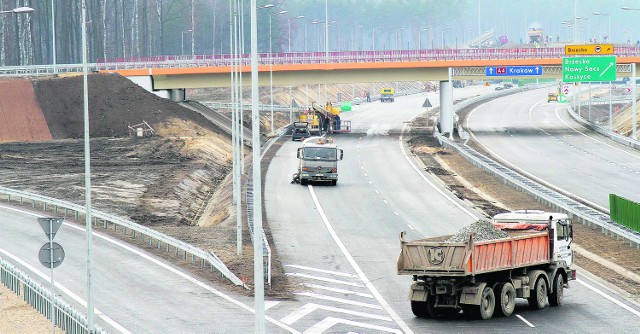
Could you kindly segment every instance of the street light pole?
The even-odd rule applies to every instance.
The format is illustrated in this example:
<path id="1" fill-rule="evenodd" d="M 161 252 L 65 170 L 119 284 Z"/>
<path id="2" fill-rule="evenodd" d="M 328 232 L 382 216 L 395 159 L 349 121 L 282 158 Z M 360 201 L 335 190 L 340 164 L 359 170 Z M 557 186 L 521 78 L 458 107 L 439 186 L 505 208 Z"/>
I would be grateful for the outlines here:
<path id="1" fill-rule="evenodd" d="M 255 298 L 254 306 L 255 310 L 255 333 L 260 334 L 265 333 L 265 314 L 264 291 L 263 237 L 262 214 L 261 168 L 260 135 L 260 120 L 258 104 L 259 103 L 258 82 L 257 31 L 257 11 L 256 0 L 251 0 L 251 89 L 252 111 L 252 137 L 253 171 L 252 175 L 255 192 L 254 195 L 255 199 L 253 215 L 254 223 L 254 276 L 255 290 L 254 294 Z"/>
<path id="2" fill-rule="evenodd" d="M 445 33 L 449 31 L 450 31 L 450 29 L 446 29 L 442 31 L 442 49 L 445 49 Z"/>
<path id="3" fill-rule="evenodd" d="M 52 44 L 52 59 L 54 75 L 58 73 L 57 69 L 56 58 L 56 40 L 55 27 L 54 0 L 51 0 L 51 16 Z"/>
<path id="4" fill-rule="evenodd" d="M 192 32 L 192 30 L 190 29 L 181 33 L 181 55 L 184 55 L 184 34 L 187 33 Z"/>
<path id="5" fill-rule="evenodd" d="M 273 89 L 272 68 L 273 62 L 272 39 L 272 19 L 273 13 L 269 12 L 269 57 L 270 79 L 270 106 L 271 116 L 270 114 L 271 132 L 269 133 L 274 134 L 274 121 L 273 98 Z M 257 8 L 261 9 L 272 8 L 275 4 L 268 4 Z M 279 14 L 286 13 L 288 11 L 280 11 Z"/>
<path id="6" fill-rule="evenodd" d="M 329 26 L 328 7 L 328 0 L 325 0 L 325 62 L 329 63 Z"/>
<path id="7" fill-rule="evenodd" d="M 34 11 L 34 9 L 30 7 L 20 7 L 9 10 L 1 11 L 0 10 L 0 14 L 9 13 L 20 14 L 25 13 L 29 13 Z"/>
<path id="8" fill-rule="evenodd" d="M 82 18 L 81 16 L 82 48 L 83 76 L 84 132 L 84 157 L 85 191 L 85 226 L 87 238 L 87 315 L 88 334 L 95 333 L 94 315 L 93 286 L 93 273 L 92 269 L 93 263 L 93 245 L 91 193 L 90 144 L 88 89 L 88 75 L 87 52 L 87 32 L 86 34 L 87 15 L 86 0 L 82 0 Z"/>

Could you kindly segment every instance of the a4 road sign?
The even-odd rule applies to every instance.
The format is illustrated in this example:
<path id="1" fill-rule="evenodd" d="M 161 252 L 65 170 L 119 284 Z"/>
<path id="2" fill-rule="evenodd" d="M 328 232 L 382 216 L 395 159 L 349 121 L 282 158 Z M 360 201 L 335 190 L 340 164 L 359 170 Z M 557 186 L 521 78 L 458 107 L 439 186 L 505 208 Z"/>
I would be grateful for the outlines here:
<path id="1" fill-rule="evenodd" d="M 500 67 L 485 67 L 485 75 L 488 76 L 540 76 L 543 74 L 543 70 L 542 66 L 504 66 Z"/>

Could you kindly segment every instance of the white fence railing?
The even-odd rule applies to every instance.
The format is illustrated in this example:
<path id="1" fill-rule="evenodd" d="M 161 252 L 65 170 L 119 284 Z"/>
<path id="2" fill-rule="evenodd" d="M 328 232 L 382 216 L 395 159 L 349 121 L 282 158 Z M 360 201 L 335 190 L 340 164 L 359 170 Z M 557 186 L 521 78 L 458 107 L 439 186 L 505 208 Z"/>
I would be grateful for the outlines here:
<path id="1" fill-rule="evenodd" d="M 38 283 L 33 280 L 27 275 L 0 257 L 0 282 L 17 295 L 23 296 L 23 300 L 37 311 L 52 321 L 52 323 L 69 334 L 106 334 L 105 330 L 96 326 L 95 331 L 89 331 L 88 326 L 88 321 L 85 315 L 79 312 L 67 304 L 59 297 L 55 297 L 55 307 L 52 317 L 51 310 L 51 302 L 53 299 L 50 291 Z"/>

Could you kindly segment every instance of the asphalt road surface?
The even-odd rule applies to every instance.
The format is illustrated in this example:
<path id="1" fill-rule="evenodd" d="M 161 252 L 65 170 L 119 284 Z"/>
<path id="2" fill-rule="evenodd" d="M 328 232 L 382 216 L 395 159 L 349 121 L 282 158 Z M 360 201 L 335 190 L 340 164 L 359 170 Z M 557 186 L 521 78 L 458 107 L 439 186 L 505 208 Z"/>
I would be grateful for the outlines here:
<path id="1" fill-rule="evenodd" d="M 565 304 L 559 308 L 547 308 L 541 311 L 529 311 L 523 302 L 518 303 L 515 316 L 484 321 L 468 321 L 463 319 L 433 320 L 414 318 L 406 298 L 412 278 L 395 274 L 395 265 L 399 250 L 399 232 L 407 230 L 409 239 L 452 233 L 475 220 L 476 214 L 439 188 L 437 181 L 424 174 L 402 145 L 399 134 L 404 122 L 424 110 L 421 106 L 428 94 L 396 98 L 394 103 L 374 103 L 356 106 L 352 114 L 342 119 L 352 119 L 354 127 L 371 135 L 335 136 L 336 143 L 345 150 L 345 159 L 339 163 L 340 179 L 336 187 L 317 184 L 306 186 L 289 183 L 296 166 L 295 150 L 298 142 L 287 142 L 277 152 L 267 173 L 265 195 L 266 209 L 277 251 L 288 275 L 299 283 L 296 300 L 270 300 L 266 302 L 267 333 L 359 333 L 492 332 L 624 332 L 640 323 L 640 312 L 631 305 L 584 278 L 565 293 Z M 193 278 L 182 270 L 140 250 L 96 233 L 94 239 L 95 303 L 98 323 L 110 332 L 137 333 L 163 332 L 170 333 L 230 333 L 253 332 L 252 298 L 223 290 Z M 37 261 L 37 250 L 47 240 L 36 220 L 37 215 L 22 208 L 17 210 L 3 204 L 0 208 L 0 253 L 32 276 L 39 276 L 46 286 L 49 272 Z M 86 293 L 85 232 L 77 226 L 65 224 L 54 239 L 66 249 L 66 261 L 55 270 L 57 293 L 74 306 L 83 309 Z M 462 90 L 454 89 L 454 98 L 463 92 L 472 95 L 487 87 L 473 87 Z"/>
<path id="2" fill-rule="evenodd" d="M 468 129 L 482 145 L 486 147 L 497 157 L 537 178 L 604 208 L 609 207 L 609 194 L 615 194 L 636 202 L 640 201 L 640 152 L 626 147 L 585 129 L 570 118 L 564 109 L 565 104 L 547 103 L 545 90 L 535 90 L 499 98 L 480 106 L 467 117 Z"/>

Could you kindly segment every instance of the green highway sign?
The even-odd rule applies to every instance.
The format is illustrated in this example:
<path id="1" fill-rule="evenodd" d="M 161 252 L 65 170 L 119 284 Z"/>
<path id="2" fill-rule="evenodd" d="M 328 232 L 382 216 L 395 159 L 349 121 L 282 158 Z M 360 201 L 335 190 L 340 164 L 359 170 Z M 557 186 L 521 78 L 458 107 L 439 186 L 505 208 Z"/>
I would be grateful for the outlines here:
<path id="1" fill-rule="evenodd" d="M 611 81 L 616 81 L 616 56 L 608 56 L 600 57 L 596 56 L 594 57 L 570 57 L 562 59 L 562 72 L 563 82 L 588 82 Z"/>

